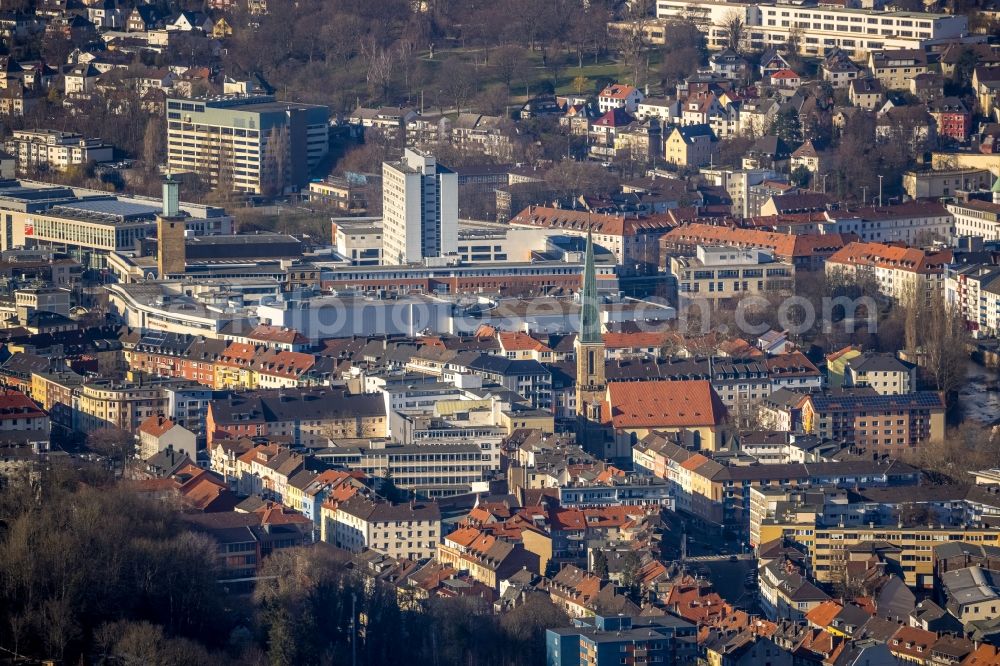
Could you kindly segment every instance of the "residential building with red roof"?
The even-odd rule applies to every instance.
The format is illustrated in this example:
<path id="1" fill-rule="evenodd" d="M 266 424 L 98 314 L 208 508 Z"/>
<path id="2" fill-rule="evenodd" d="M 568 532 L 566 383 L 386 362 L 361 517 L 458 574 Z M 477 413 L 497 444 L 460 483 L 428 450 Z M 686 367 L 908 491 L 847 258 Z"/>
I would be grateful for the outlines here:
<path id="1" fill-rule="evenodd" d="M 607 332 L 602 334 L 606 352 L 606 356 L 610 359 L 618 359 L 639 356 L 653 358 L 663 356 L 664 349 L 673 346 L 675 342 L 675 334 L 670 331 L 631 331 L 629 332 Z"/>
<path id="2" fill-rule="evenodd" d="M 321 379 L 310 375 L 310 371 L 316 366 L 316 356 L 307 353 L 281 350 L 266 349 L 261 351 L 255 358 L 253 370 L 254 376 L 252 383 L 253 387 L 264 389 L 279 388 L 289 388 L 299 386 L 316 385 L 321 383 Z"/>
<path id="3" fill-rule="evenodd" d="M 137 431 L 139 438 L 139 457 L 145 459 L 169 447 L 179 451 L 185 452 L 192 456 L 196 456 L 196 434 L 182 427 L 160 413 L 149 417 L 141 423 Z"/>
<path id="4" fill-rule="evenodd" d="M 905 662 L 920 664 L 926 664 L 930 663 L 932 649 L 938 638 L 936 633 L 913 627 L 901 626 L 888 642 L 889 648 L 893 655 Z"/>
<path id="5" fill-rule="evenodd" d="M 233 342 L 223 352 L 214 365 L 215 375 L 214 387 L 218 389 L 235 388 L 249 389 L 254 388 L 253 379 L 253 365 L 259 349 L 256 345 L 238 342 Z"/>
<path id="6" fill-rule="evenodd" d="M 782 69 L 770 74 L 769 81 L 772 86 L 783 88 L 797 89 L 801 83 L 801 77 L 796 73 L 790 69 Z"/>
<path id="7" fill-rule="evenodd" d="M 771 383 L 771 392 L 784 388 L 796 390 L 810 390 L 823 388 L 823 374 L 802 352 L 793 351 L 766 357 L 763 362 L 767 368 Z"/>
<path id="8" fill-rule="evenodd" d="M 523 545 L 472 527 L 458 529 L 444 537 L 437 549 L 437 559 L 444 564 L 450 565 L 459 570 L 467 570 L 470 576 L 487 586 L 498 591 L 500 582 L 523 568 L 539 572 L 539 556 L 535 553 L 528 551 Z"/>
<path id="9" fill-rule="evenodd" d="M 697 433 L 701 448 L 713 451 L 721 447 L 726 416 L 726 408 L 708 380 L 704 380 L 682 381 L 656 381 L 612 382 L 608 384 L 606 401 L 604 407 L 604 422 L 615 429 L 633 434 L 641 438 L 653 431 L 675 432 L 685 430 Z"/>
<path id="10" fill-rule="evenodd" d="M 622 109 L 631 114 L 635 113 L 638 105 L 645 97 L 644 93 L 639 89 L 631 85 L 614 83 L 605 87 L 598 95 L 598 110 L 603 114 L 615 109 Z"/>
<path id="11" fill-rule="evenodd" d="M 970 654 L 963 659 L 960 666 L 1000 666 L 1000 648 L 985 643 L 981 643 Z"/>
<path id="12" fill-rule="evenodd" d="M 246 342 L 250 344 L 261 344 L 271 349 L 294 352 L 302 352 L 310 349 L 310 340 L 296 330 L 288 327 L 279 327 L 266 324 L 259 324 L 246 336 L 246 340 L 236 340 Z"/>
<path id="13" fill-rule="evenodd" d="M 823 268 L 825 260 L 857 237 L 850 234 L 829 233 L 819 234 L 788 234 L 741 228 L 695 223 L 690 223 L 666 232 L 661 242 L 661 255 L 678 251 L 693 254 L 699 245 L 720 245 L 739 248 L 758 248 L 772 251 L 777 259 L 792 263 L 797 270 L 815 270 Z"/>
<path id="14" fill-rule="evenodd" d="M 48 414 L 44 411 L 30 398 L 26 394 L 14 389 L 5 389 L 0 392 L 0 431 L 36 431 L 48 433 L 50 429 L 50 420 Z"/>
<path id="15" fill-rule="evenodd" d="M 642 217 L 619 215 L 611 215 L 539 206 L 530 206 L 510 219 L 511 226 L 522 226 L 539 227 L 556 230 L 563 234 L 584 238 L 592 230 L 594 243 L 612 253 L 620 266 L 631 266 L 635 264 L 656 264 L 658 260 L 658 246 L 660 237 L 675 225 L 668 214 L 652 215 Z M 602 273 L 598 271 L 597 280 L 603 279 Z"/>
<path id="16" fill-rule="evenodd" d="M 617 593 L 614 585 L 609 583 L 592 573 L 571 565 L 566 565 L 549 581 L 548 590 L 551 601 L 573 618 L 584 617 L 611 612 L 627 616 L 638 615 L 640 610 L 637 606 L 625 597 Z"/>
<path id="17" fill-rule="evenodd" d="M 553 361 L 553 351 L 548 345 L 525 332 L 515 331 L 500 331 L 495 334 L 500 347 L 501 354 L 509 359 L 518 360 L 534 360 L 547 363 Z"/>
<path id="18" fill-rule="evenodd" d="M 843 206 L 827 210 L 824 214 L 829 221 L 824 227 L 827 232 L 856 233 L 860 240 L 868 242 L 892 242 L 919 245 L 926 243 L 929 237 L 949 241 L 955 233 L 956 220 L 952 212 L 944 204 L 934 201 L 918 200 L 892 204 L 884 204 L 880 202 L 876 205 L 863 207 Z"/>
<path id="19" fill-rule="evenodd" d="M 276 445 L 259 445 L 239 457 L 237 464 L 237 487 L 240 493 L 246 495 L 260 495 L 282 502 L 288 493 L 287 488 L 289 479 L 304 468 L 305 460 L 302 455 Z"/>
<path id="20" fill-rule="evenodd" d="M 845 275 L 854 278 L 864 275 L 873 277 L 884 295 L 898 302 L 914 297 L 922 297 L 929 301 L 943 297 L 945 266 L 952 262 L 952 250 L 936 250 L 930 251 L 912 247 L 879 243 L 854 242 L 847 245 L 833 254 L 826 262 L 827 276 Z"/>

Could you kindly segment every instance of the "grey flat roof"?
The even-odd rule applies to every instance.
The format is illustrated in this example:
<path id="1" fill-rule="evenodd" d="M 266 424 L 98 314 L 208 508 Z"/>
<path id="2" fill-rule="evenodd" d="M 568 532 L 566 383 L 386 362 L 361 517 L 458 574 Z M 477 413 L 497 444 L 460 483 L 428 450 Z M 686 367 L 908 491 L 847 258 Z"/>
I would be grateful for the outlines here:
<path id="1" fill-rule="evenodd" d="M 159 209 L 158 207 L 128 202 L 117 199 L 96 199 L 94 200 L 83 200 L 75 202 L 61 204 L 60 208 L 64 209 L 118 216 L 125 218 L 155 216 Z"/>
<path id="2" fill-rule="evenodd" d="M 211 245 L 233 245 L 238 244 L 243 245 L 272 243 L 277 242 L 287 242 L 302 243 L 298 239 L 291 235 L 271 233 L 263 233 L 259 234 L 226 235 L 212 236 L 196 236 L 185 240 L 188 244 Z"/>

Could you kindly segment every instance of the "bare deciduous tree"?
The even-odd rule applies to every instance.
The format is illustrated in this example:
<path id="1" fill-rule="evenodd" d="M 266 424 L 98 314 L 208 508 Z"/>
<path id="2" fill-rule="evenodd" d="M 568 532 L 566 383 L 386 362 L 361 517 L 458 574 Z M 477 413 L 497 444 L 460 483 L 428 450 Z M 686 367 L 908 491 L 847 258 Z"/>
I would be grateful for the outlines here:
<path id="1" fill-rule="evenodd" d="M 742 48 L 746 26 L 744 16 L 737 10 L 731 10 L 724 18 L 721 24 L 725 35 L 728 48 L 738 51 Z"/>

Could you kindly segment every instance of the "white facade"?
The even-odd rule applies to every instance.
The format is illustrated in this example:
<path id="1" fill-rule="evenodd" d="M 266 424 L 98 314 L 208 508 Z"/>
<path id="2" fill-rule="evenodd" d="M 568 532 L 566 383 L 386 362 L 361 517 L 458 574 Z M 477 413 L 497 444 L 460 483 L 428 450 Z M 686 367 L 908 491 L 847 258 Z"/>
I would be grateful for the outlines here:
<path id="1" fill-rule="evenodd" d="M 781 4 L 743 5 L 713 0 L 657 0 L 657 17 L 663 19 L 691 19 L 706 33 L 709 48 L 720 49 L 729 46 L 725 23 L 735 14 L 745 23 L 743 47 L 758 50 L 789 43 L 791 36 L 797 37 L 800 52 L 807 55 L 821 55 L 836 46 L 854 57 L 875 50 L 921 48 L 925 41 L 959 37 L 968 34 L 967 17 L 941 14 L 888 11 L 838 7 L 809 7 Z"/>
<path id="2" fill-rule="evenodd" d="M 973 200 L 964 203 L 958 202 L 946 204 L 947 209 L 954 217 L 955 235 L 959 237 L 968 236 L 980 236 L 986 241 L 1000 240 L 1000 204 L 984 201 Z"/>
<path id="3" fill-rule="evenodd" d="M 945 279 L 945 300 L 948 305 L 958 309 L 976 337 L 991 337 L 1000 332 L 1000 269 L 994 266 L 976 265 L 948 269 Z"/>
<path id="4" fill-rule="evenodd" d="M 194 433 L 178 425 L 173 425 L 170 429 L 158 436 L 140 429 L 139 434 L 139 457 L 145 460 L 158 453 L 171 447 L 176 451 L 186 453 L 194 460 L 196 453 L 196 438 Z"/>
<path id="5" fill-rule="evenodd" d="M 926 241 L 927 237 L 932 235 L 948 241 L 956 234 L 957 218 L 952 210 L 952 206 L 943 207 L 938 204 L 907 203 L 900 206 L 880 208 L 868 208 L 856 211 L 826 211 L 825 216 L 831 221 L 823 224 L 823 233 L 856 233 L 863 242 L 901 242 L 911 245 L 919 245 Z"/>
<path id="6" fill-rule="evenodd" d="M 407 148 L 401 162 L 383 163 L 383 261 L 388 265 L 417 263 L 429 258 L 453 254 L 457 251 L 458 207 L 458 175 L 438 164 L 433 156 Z"/>
<path id="7" fill-rule="evenodd" d="M 16 157 L 18 169 L 24 172 L 42 168 L 62 170 L 75 165 L 81 165 L 91 162 L 107 162 L 113 159 L 114 148 L 97 138 L 88 139 L 79 134 L 52 130 L 20 130 L 14 132 L 12 139 L 6 143 L 5 149 Z"/>
<path id="8" fill-rule="evenodd" d="M 429 559 L 435 555 L 441 534 L 440 518 L 433 515 L 436 511 L 420 510 L 408 511 L 409 505 L 385 508 L 381 505 L 373 505 L 367 500 L 360 498 L 352 498 L 338 507 L 336 511 L 326 513 L 327 519 L 326 533 L 330 542 L 352 552 L 360 552 L 365 549 L 375 550 L 395 558 L 406 559 Z"/>
<path id="9" fill-rule="evenodd" d="M 677 101 L 664 98 L 647 98 L 638 103 L 635 116 L 640 120 L 646 120 L 650 118 L 656 118 L 668 124 L 676 122 L 680 113 L 680 107 Z"/>
<path id="10" fill-rule="evenodd" d="M 614 109 L 619 108 L 625 109 L 629 113 L 635 113 L 639 104 L 645 96 L 641 90 L 632 86 L 617 84 L 611 84 L 604 89 L 598 96 L 598 105 L 599 111 L 603 114 Z"/>
<path id="11" fill-rule="evenodd" d="M 942 297 L 944 289 L 944 276 L 943 271 L 930 272 L 914 270 L 897 266 L 871 265 L 858 264 L 851 262 L 839 262 L 832 256 L 826 263 L 826 274 L 830 275 L 840 270 L 857 277 L 867 274 L 872 275 L 882 294 L 895 301 L 900 302 L 913 296 L 929 301 Z"/>

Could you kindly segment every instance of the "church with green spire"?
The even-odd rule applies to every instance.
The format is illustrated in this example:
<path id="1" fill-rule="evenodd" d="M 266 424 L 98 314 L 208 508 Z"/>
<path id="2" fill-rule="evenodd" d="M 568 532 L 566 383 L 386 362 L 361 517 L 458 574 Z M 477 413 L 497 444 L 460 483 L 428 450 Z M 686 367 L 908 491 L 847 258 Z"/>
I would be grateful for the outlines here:
<path id="1" fill-rule="evenodd" d="M 580 293 L 580 326 L 575 344 L 576 366 L 576 399 L 577 433 L 579 443 L 592 453 L 604 457 L 603 405 L 606 399 L 605 346 L 602 335 L 592 233 L 588 232 L 586 246 L 582 289 Z"/>

